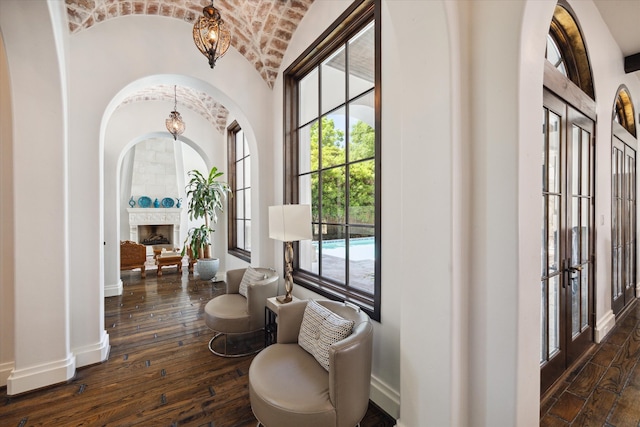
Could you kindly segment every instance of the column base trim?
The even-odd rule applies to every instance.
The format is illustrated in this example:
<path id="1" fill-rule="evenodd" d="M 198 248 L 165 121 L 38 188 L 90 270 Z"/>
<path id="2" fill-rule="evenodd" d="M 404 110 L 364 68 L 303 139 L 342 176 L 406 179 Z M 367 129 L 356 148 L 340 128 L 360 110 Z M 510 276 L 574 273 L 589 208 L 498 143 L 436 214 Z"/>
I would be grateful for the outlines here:
<path id="1" fill-rule="evenodd" d="M 107 297 L 118 296 L 122 295 L 123 291 L 123 284 L 122 280 L 119 280 L 118 283 L 109 285 L 105 285 L 104 292 L 104 296 Z"/>
<path id="2" fill-rule="evenodd" d="M 7 380 L 7 395 L 15 395 L 52 385 L 65 382 L 75 375 L 76 360 L 74 355 L 70 355 L 64 359 L 24 369 L 14 369 L 9 376 Z"/>
<path id="3" fill-rule="evenodd" d="M 612 329 L 615 324 L 615 316 L 612 310 L 609 310 L 604 316 L 597 320 L 595 328 L 595 334 L 594 338 L 596 343 L 600 343 L 605 337 Z"/>
<path id="4" fill-rule="evenodd" d="M 4 363 L 0 364 L 0 387 L 8 385 L 7 384 L 7 380 L 11 373 L 14 369 L 14 362 L 6 362 L 8 363 Z"/>
<path id="5" fill-rule="evenodd" d="M 103 331 L 100 342 L 86 346 L 80 347 L 73 350 L 76 358 L 76 367 L 81 367 L 103 362 L 108 359 L 110 349 L 109 336 L 105 331 Z"/>

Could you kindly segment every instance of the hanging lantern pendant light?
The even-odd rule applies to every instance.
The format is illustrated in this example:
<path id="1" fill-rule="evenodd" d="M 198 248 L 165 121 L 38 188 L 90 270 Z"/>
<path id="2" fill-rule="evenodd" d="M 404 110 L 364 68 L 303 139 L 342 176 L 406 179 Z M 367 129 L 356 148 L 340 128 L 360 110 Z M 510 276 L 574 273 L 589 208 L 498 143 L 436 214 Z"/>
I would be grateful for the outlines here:
<path id="1" fill-rule="evenodd" d="M 171 112 L 169 118 L 165 122 L 167 130 L 172 134 L 175 140 L 177 140 L 177 136 L 182 134 L 185 130 L 186 126 L 182 119 L 180 114 L 177 110 L 177 92 L 176 85 L 174 85 L 174 108 Z"/>
<path id="2" fill-rule="evenodd" d="M 213 0 L 211 5 L 203 8 L 203 16 L 199 17 L 195 23 L 193 29 L 193 38 L 196 45 L 202 54 L 207 57 L 211 68 L 213 69 L 218 58 L 222 57 L 228 49 L 230 44 L 230 34 L 218 10 L 213 5 Z"/>

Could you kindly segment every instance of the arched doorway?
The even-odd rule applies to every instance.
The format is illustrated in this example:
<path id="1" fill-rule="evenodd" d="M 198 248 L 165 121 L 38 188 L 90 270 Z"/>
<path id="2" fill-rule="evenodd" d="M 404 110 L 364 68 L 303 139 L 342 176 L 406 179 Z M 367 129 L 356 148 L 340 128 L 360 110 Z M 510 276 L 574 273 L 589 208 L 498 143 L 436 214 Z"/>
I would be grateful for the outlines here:
<path id="1" fill-rule="evenodd" d="M 541 277 L 541 392 L 546 391 L 593 343 L 595 274 L 594 221 L 595 141 L 595 99 L 591 71 L 586 48 L 578 25 L 568 4 L 562 1 L 556 6 L 548 34 L 544 80 L 543 111 L 543 151 Z"/>
<path id="2" fill-rule="evenodd" d="M 618 91 L 615 102 L 612 117 L 612 228 L 611 232 L 612 252 L 611 262 L 612 300 L 612 308 L 614 315 L 618 316 L 636 297 L 636 269 L 637 265 L 636 224 L 637 211 L 636 206 L 636 157 L 637 147 L 635 115 L 630 95 L 626 87 L 622 86 Z"/>

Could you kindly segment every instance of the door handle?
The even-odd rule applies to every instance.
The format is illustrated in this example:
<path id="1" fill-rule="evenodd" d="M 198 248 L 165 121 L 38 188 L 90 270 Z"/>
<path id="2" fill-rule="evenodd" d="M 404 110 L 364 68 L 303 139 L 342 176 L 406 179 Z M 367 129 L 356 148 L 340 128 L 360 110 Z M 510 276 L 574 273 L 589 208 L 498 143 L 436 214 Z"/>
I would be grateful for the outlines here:
<path id="1" fill-rule="evenodd" d="M 569 272 L 574 273 L 581 271 L 582 271 L 583 267 L 581 266 L 577 266 L 575 267 L 569 267 L 568 270 Z"/>

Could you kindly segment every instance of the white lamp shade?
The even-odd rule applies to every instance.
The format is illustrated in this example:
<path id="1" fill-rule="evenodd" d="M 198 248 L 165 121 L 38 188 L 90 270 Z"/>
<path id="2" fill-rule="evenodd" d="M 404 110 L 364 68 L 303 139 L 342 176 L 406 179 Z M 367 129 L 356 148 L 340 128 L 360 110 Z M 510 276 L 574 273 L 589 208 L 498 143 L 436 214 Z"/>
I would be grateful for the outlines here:
<path id="1" fill-rule="evenodd" d="M 312 239 L 311 214 L 311 205 L 292 204 L 292 205 L 269 206 L 269 237 L 278 240 L 285 242 L 289 242 Z"/>

